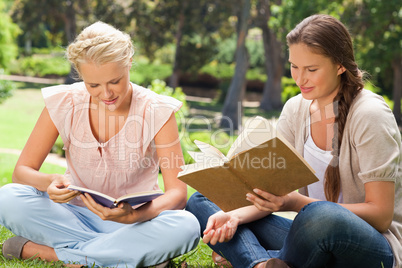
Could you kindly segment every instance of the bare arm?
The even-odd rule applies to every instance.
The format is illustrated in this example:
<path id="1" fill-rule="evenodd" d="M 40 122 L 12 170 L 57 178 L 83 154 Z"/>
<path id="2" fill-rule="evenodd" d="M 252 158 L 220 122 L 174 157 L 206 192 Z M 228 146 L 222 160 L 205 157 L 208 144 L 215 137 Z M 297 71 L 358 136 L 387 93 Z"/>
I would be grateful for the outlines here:
<path id="1" fill-rule="evenodd" d="M 38 171 L 56 140 L 58 136 L 58 132 L 52 121 L 46 108 L 44 108 L 28 140 L 17 162 L 12 178 L 13 182 L 23 184 L 30 185 L 41 191 L 45 191 L 52 181 L 53 175 L 41 173 Z"/>
<path id="2" fill-rule="evenodd" d="M 394 182 L 384 182 L 377 181 L 373 182 L 369 182 L 365 184 L 365 190 L 366 194 L 364 203 L 350 204 L 340 204 L 344 207 L 348 209 L 367 222 L 377 230 L 380 232 L 384 232 L 387 231 L 392 221 L 394 212 L 395 184 Z"/>
<path id="3" fill-rule="evenodd" d="M 41 191 L 47 191 L 50 197 L 53 201 L 62 203 L 67 202 L 74 198 L 76 194 L 66 189 L 63 189 L 69 182 L 62 174 L 46 174 L 38 171 L 39 170 L 50 150 L 54 144 L 59 134 L 54 124 L 51 119 L 47 109 L 44 108 L 26 144 L 18 160 L 14 171 L 12 177 L 13 182 L 32 186 Z"/>

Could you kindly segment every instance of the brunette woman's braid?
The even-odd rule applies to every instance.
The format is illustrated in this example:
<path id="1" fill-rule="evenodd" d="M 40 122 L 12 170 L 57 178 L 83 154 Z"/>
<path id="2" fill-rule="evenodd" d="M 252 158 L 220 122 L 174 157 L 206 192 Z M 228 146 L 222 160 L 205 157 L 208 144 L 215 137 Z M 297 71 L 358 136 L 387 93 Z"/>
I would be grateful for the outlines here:
<path id="1" fill-rule="evenodd" d="M 334 129 L 334 135 L 332 143 L 332 153 L 333 157 L 325 172 L 325 176 L 324 187 L 325 195 L 328 201 L 337 202 L 339 198 L 341 186 L 340 179 L 339 161 L 340 147 L 341 147 L 343 134 L 347 119 L 348 113 L 354 99 L 358 93 L 363 87 L 362 72 L 355 66 L 354 70 L 355 70 L 354 74 L 347 69 L 342 75 L 340 90 L 334 99 L 334 105 L 333 107 L 335 116 Z M 357 65 L 354 63 L 351 65 Z"/>
<path id="2" fill-rule="evenodd" d="M 335 98 L 333 107 L 335 116 L 334 129 L 334 136 L 332 144 L 333 149 L 332 152 L 333 157 L 325 172 L 324 190 L 327 201 L 337 202 L 339 198 L 341 187 L 339 164 L 339 157 L 343 134 L 347 119 L 348 113 L 354 99 L 364 86 L 363 79 L 363 73 L 359 69 L 355 61 L 352 41 L 349 33 L 345 26 L 338 20 L 331 16 L 322 14 L 308 17 L 298 24 L 287 36 L 287 42 L 288 46 L 301 43 L 306 45 L 315 53 L 320 54 L 331 59 L 333 63 L 341 66 L 345 70 L 341 75 L 339 91 Z"/>

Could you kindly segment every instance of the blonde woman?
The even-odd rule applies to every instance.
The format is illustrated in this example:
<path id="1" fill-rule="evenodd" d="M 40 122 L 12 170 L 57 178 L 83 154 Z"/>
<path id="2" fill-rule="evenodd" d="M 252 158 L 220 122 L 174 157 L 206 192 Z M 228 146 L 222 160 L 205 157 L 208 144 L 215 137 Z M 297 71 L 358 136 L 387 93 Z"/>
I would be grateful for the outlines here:
<path id="1" fill-rule="evenodd" d="M 198 245 L 199 224 L 192 214 L 183 210 L 187 197 L 187 186 L 176 178 L 183 161 L 175 115 L 182 103 L 172 98 L 158 95 L 129 81 L 129 75 L 134 51 L 130 36 L 105 23 L 97 22 L 84 29 L 67 49 L 67 56 L 83 81 L 70 85 L 61 85 L 42 89 L 45 102 L 45 107 L 16 165 L 12 183 L 0 188 L 0 223 L 17 235 L 3 243 L 3 255 L 7 258 L 40 258 L 45 260 L 93 266 L 143 267 L 159 264 L 193 249 Z M 165 190 L 165 194 L 139 207 L 133 207 L 123 202 L 116 208 L 112 209 L 99 205 L 90 196 L 66 189 L 71 184 L 87 187 L 116 197 L 130 193 L 159 189 L 157 178 L 160 169 L 162 173 Z M 68 166 L 65 174 L 46 174 L 38 172 L 45 158 L 59 135 L 63 141 Z"/>

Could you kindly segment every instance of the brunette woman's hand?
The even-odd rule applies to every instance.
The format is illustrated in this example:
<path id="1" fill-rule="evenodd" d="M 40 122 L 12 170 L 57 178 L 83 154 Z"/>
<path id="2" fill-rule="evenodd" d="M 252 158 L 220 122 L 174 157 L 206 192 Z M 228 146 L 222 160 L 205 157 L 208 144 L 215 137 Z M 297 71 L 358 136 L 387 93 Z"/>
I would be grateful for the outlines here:
<path id="1" fill-rule="evenodd" d="M 209 243 L 214 245 L 218 242 L 223 243 L 221 242 L 226 242 L 232 239 L 237 230 L 238 225 L 239 223 L 239 219 L 230 215 L 230 214 L 220 211 L 210 216 L 208 220 L 206 228 L 203 234 L 203 243 Z"/>
<path id="2" fill-rule="evenodd" d="M 258 189 L 254 189 L 254 193 L 258 195 L 254 195 L 250 193 L 247 195 L 246 199 L 251 202 L 261 211 L 275 212 L 282 211 L 298 211 L 297 207 L 300 202 L 302 196 L 296 190 L 286 195 L 282 196 L 277 196 L 264 191 Z"/>
<path id="3" fill-rule="evenodd" d="M 82 200 L 89 210 L 99 216 L 102 220 L 106 220 L 113 221 L 121 223 L 129 224 L 137 222 L 138 217 L 140 212 L 134 209 L 127 203 L 123 202 L 119 204 L 116 208 L 111 208 L 105 207 L 99 204 L 87 193 L 81 195 Z M 147 204 L 143 205 L 146 206 Z"/>
<path id="4" fill-rule="evenodd" d="M 71 184 L 70 180 L 63 175 L 59 174 L 52 174 L 52 183 L 48 186 L 47 191 L 48 194 L 50 199 L 56 203 L 66 203 L 70 201 L 76 197 L 79 193 L 80 192 L 74 191 L 72 191 L 66 188 Z"/>

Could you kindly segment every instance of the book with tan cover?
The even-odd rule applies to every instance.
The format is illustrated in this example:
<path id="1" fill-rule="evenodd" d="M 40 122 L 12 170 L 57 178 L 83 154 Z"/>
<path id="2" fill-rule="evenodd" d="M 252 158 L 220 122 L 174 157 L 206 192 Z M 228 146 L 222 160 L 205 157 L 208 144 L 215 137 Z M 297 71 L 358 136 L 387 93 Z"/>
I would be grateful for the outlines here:
<path id="1" fill-rule="evenodd" d="M 280 196 L 287 194 L 304 186 L 318 181 L 315 172 L 299 153 L 278 133 L 275 128 L 267 119 L 257 116 L 246 122 L 245 128 L 235 141 L 226 156 L 213 146 L 199 141 L 194 141 L 201 152 L 188 152 L 194 158 L 195 163 L 183 166 L 178 178 L 198 191 L 220 207 L 224 211 L 228 211 L 253 204 L 246 200 L 246 194 L 252 192 L 256 188 Z"/>

